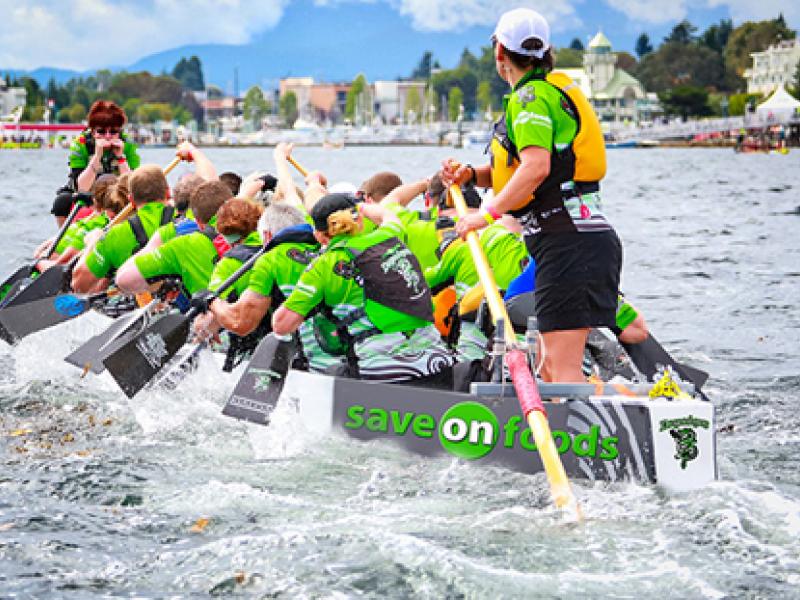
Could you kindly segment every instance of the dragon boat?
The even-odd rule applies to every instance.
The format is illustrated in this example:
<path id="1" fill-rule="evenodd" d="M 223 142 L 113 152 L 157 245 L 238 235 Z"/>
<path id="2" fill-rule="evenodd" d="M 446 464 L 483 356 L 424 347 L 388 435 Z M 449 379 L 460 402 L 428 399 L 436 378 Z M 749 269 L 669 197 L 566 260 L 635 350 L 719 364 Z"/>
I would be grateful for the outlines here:
<path id="1" fill-rule="evenodd" d="M 531 475 L 543 471 L 542 463 L 511 383 L 472 383 L 469 394 L 438 389 L 379 383 L 292 370 L 282 379 L 287 362 L 268 348 L 262 356 L 260 346 L 222 411 L 228 416 L 268 426 L 277 403 L 289 403 L 307 429 L 318 434 L 338 433 L 362 441 L 380 440 L 396 444 L 410 452 L 424 456 L 450 455 L 481 465 L 500 466 Z M 567 474 L 571 477 L 599 481 L 657 484 L 671 491 L 686 491 L 700 488 L 717 478 L 714 406 L 700 395 L 685 393 L 692 385 L 669 379 L 669 369 L 658 383 L 538 384 L 552 434 Z"/>

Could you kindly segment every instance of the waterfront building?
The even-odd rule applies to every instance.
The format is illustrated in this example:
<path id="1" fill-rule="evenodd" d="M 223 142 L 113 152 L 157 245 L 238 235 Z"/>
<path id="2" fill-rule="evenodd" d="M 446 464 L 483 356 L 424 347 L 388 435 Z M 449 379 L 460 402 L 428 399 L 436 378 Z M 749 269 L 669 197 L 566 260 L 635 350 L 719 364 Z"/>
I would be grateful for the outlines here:
<path id="1" fill-rule="evenodd" d="M 409 119 L 418 119 L 420 115 L 409 115 L 409 98 L 416 94 L 417 100 L 417 110 L 421 110 L 425 97 L 426 82 L 413 80 L 396 80 L 394 81 L 377 81 L 372 85 L 375 116 L 380 118 L 384 123 L 397 123 L 404 122 Z"/>
<path id="2" fill-rule="evenodd" d="M 780 86 L 791 87 L 794 83 L 794 78 L 800 58 L 800 40 L 794 39 L 779 42 L 770 46 L 765 51 L 750 53 L 753 63 L 751 68 L 745 70 L 744 75 L 747 81 L 747 89 L 748 93 L 768 95 L 774 91 Z"/>
<path id="3" fill-rule="evenodd" d="M 629 73 L 617 66 L 617 55 L 612 50 L 612 44 L 602 32 L 598 32 L 589 44 L 583 56 L 583 68 L 556 68 L 555 70 L 567 74 L 581 89 L 584 94 L 591 102 L 601 121 L 617 123 L 627 121 L 637 123 L 644 120 L 651 120 L 654 114 L 661 111 L 655 94 L 648 94 L 641 83 Z"/>
<path id="4" fill-rule="evenodd" d="M 297 106 L 299 117 L 306 121 L 321 122 L 325 121 L 336 122 L 345 112 L 347 94 L 350 88 L 350 83 L 328 83 L 316 82 L 310 77 L 292 77 L 279 80 L 279 94 L 281 98 L 289 92 L 293 92 L 297 99 Z"/>
<path id="5" fill-rule="evenodd" d="M 12 120 L 14 111 L 20 107 L 24 108 L 26 103 L 27 93 L 24 87 L 10 87 L 5 80 L 0 77 L 0 120 Z"/>
<path id="6" fill-rule="evenodd" d="M 280 80 L 279 93 L 281 98 L 290 91 L 296 95 L 299 116 L 303 121 L 336 123 L 342 121 L 346 108 L 347 95 L 351 88 L 351 82 L 326 83 L 314 81 L 312 77 L 293 77 Z M 417 93 L 419 107 L 424 103 L 426 81 L 377 81 L 369 85 L 356 107 L 359 122 L 379 120 L 385 123 L 394 123 L 401 122 L 408 118 L 409 97 Z"/>

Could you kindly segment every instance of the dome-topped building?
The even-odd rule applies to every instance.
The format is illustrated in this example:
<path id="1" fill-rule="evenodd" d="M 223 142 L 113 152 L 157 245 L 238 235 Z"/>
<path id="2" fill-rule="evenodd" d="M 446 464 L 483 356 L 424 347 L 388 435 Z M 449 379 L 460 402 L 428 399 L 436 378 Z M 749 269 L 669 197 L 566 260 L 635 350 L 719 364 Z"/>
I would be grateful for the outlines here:
<path id="1" fill-rule="evenodd" d="M 649 119 L 658 105 L 655 97 L 648 97 L 641 83 L 631 75 L 617 66 L 617 55 L 613 51 L 611 40 L 600 30 L 589 43 L 583 57 L 583 68 L 555 69 L 570 76 L 581 88 L 583 92 L 592 103 L 601 121 L 617 121 Z"/>

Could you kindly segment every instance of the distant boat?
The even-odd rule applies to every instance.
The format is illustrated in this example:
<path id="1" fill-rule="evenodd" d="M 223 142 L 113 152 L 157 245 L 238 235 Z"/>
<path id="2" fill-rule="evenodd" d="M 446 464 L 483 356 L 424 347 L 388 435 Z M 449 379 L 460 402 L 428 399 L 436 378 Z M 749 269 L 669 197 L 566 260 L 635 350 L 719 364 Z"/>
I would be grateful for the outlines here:
<path id="1" fill-rule="evenodd" d="M 463 145 L 465 148 L 478 147 L 482 148 L 488 145 L 492 138 L 492 131 L 490 127 L 484 130 L 472 130 L 466 133 L 464 138 Z"/>
<path id="2" fill-rule="evenodd" d="M 624 141 L 606 141 L 606 149 L 633 148 L 637 147 L 637 140 L 626 140 Z"/>

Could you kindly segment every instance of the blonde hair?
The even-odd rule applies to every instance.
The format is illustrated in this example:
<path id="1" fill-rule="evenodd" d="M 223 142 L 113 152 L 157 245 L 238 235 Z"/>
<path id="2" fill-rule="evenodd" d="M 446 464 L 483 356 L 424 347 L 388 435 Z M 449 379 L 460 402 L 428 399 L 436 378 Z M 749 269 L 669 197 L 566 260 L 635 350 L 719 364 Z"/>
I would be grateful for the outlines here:
<path id="1" fill-rule="evenodd" d="M 327 218 L 328 228 L 327 233 L 330 237 L 334 237 L 338 235 L 353 235 L 359 232 L 363 228 L 357 223 L 357 218 L 354 214 L 352 209 L 343 209 L 331 213 Z"/>

